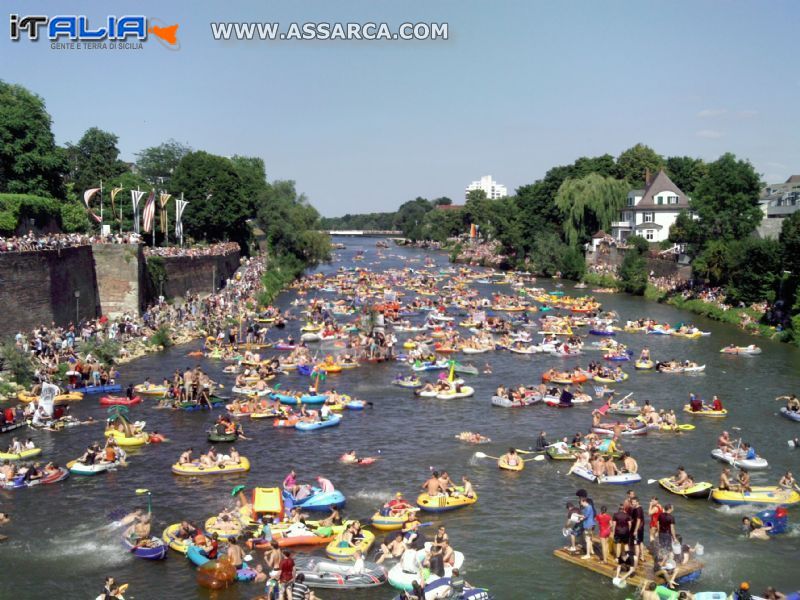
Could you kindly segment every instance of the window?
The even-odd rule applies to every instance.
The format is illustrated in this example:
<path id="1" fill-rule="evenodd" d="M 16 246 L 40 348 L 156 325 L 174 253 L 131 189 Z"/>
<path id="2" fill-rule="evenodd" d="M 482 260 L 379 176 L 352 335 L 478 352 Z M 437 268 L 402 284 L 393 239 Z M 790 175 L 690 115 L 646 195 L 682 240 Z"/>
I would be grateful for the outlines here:
<path id="1" fill-rule="evenodd" d="M 662 205 L 663 203 L 663 198 L 662 196 L 658 196 L 656 200 L 656 204 L 658 205 Z"/>
<path id="2" fill-rule="evenodd" d="M 644 212 L 644 221 L 642 221 L 646 223 L 650 223 L 654 222 L 654 213 L 650 212 L 646 212 L 645 214 Z"/>
<path id="3" fill-rule="evenodd" d="M 645 233 L 645 239 L 651 241 L 654 239 L 654 230 L 646 230 Z"/>
<path id="4" fill-rule="evenodd" d="M 627 199 L 627 206 L 631 207 L 634 206 L 634 198 L 630 196 Z"/>
<path id="5" fill-rule="evenodd" d="M 677 196 L 670 196 L 668 199 L 668 203 L 671 204 L 677 205 L 679 202 L 679 197 Z"/>

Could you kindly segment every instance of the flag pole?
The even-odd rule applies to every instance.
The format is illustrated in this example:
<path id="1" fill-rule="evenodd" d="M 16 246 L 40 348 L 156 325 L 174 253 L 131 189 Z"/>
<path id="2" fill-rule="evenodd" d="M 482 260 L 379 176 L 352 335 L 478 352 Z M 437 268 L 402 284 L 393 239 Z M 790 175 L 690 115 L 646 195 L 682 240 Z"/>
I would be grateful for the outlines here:
<path id="1" fill-rule="evenodd" d="M 104 180 L 100 179 L 100 224 L 101 228 L 100 232 L 102 237 L 103 225 L 103 181 Z"/>

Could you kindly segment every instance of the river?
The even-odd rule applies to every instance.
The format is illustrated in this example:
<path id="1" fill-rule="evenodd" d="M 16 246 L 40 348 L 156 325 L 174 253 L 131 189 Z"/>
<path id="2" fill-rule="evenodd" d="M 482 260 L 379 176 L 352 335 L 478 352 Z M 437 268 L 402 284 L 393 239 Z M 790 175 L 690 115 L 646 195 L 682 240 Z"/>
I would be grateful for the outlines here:
<path id="1" fill-rule="evenodd" d="M 244 422 L 245 432 L 255 439 L 238 444 L 253 466 L 248 474 L 198 480 L 173 476 L 169 467 L 187 445 L 202 451 L 213 414 L 154 410 L 152 400 L 131 408 L 131 415 L 166 435 L 172 442 L 131 451 L 130 467 L 95 477 L 73 477 L 60 484 L 0 493 L 0 510 L 11 513 L 13 522 L 1 531 L 11 538 L 0 546 L 0 598 L 83 600 L 96 597 L 107 574 L 131 585 L 128 597 L 142 600 L 172 598 L 252 599 L 260 590 L 246 583 L 212 593 L 196 585 L 194 570 L 184 557 L 171 551 L 167 560 L 155 563 L 134 559 L 121 546 L 118 532 L 109 528 L 111 510 L 143 507 L 143 497 L 134 495 L 138 487 L 153 492 L 154 534 L 181 518 L 203 521 L 229 503 L 232 485 L 277 485 L 292 467 L 304 481 L 325 473 L 347 497 L 346 516 L 366 519 L 397 490 L 413 498 L 432 467 L 447 469 L 454 479 L 468 473 L 481 498 L 475 506 L 433 518 L 446 525 L 453 546 L 464 553 L 467 580 L 492 589 L 498 599 L 549 598 L 607 599 L 630 596 L 614 588 L 608 579 L 554 558 L 552 550 L 563 543 L 564 503 L 573 499 L 576 488 L 588 488 L 598 507 L 604 503 L 613 511 L 624 495 L 624 487 L 590 487 L 582 480 L 564 475 L 565 465 L 551 461 L 530 463 L 523 473 L 499 472 L 494 461 L 474 459 L 476 448 L 496 456 L 510 446 L 528 448 L 542 429 L 552 438 L 589 430 L 591 407 L 555 410 L 542 405 L 516 410 L 493 408 L 489 401 L 497 384 L 537 383 L 542 372 L 553 366 L 576 364 L 580 359 L 493 353 L 475 358 L 492 363 L 494 374 L 470 379 L 477 393 L 467 400 L 416 399 L 410 391 L 388 385 L 394 374 L 408 369 L 398 364 L 369 365 L 328 379 L 339 390 L 375 403 L 374 409 L 347 413 L 340 427 L 309 433 L 273 428 L 269 421 Z M 657 407 L 680 410 L 690 392 L 721 396 L 731 414 L 724 420 L 695 418 L 696 429 L 680 436 L 656 434 L 625 441 L 639 463 L 643 481 L 635 486 L 645 506 L 652 495 L 674 504 L 677 529 L 687 543 L 701 542 L 705 548 L 703 575 L 692 590 L 729 590 L 741 580 L 749 580 L 757 592 L 770 584 L 786 592 L 800 587 L 800 580 L 794 570 L 800 529 L 766 542 L 747 540 L 739 534 L 740 518 L 753 510 L 720 508 L 704 500 L 691 501 L 669 495 L 647 479 L 667 476 L 681 463 L 698 479 L 716 482 L 721 466 L 708 455 L 720 430 L 737 428 L 771 464 L 769 470 L 753 473 L 753 483 L 773 485 L 784 471 L 796 467 L 799 454 L 786 445 L 798 432 L 798 425 L 779 416 L 776 396 L 797 391 L 800 383 L 800 351 L 790 346 L 750 337 L 736 329 L 639 298 L 616 294 L 599 296 L 605 309 L 618 311 L 623 319 L 647 316 L 672 323 L 689 320 L 713 335 L 695 340 L 622 333 L 617 337 L 637 353 L 646 343 L 655 359 L 690 359 L 707 365 L 705 373 L 694 376 L 636 372 L 629 362 L 624 368 L 632 377 L 617 388 Z M 155 380 L 199 361 L 216 379 L 230 383 L 219 362 L 186 357 L 201 344 L 197 342 L 143 358 L 122 367 L 121 383 Z M 101 426 L 83 426 L 56 433 L 30 431 L 46 459 L 63 464 L 81 454 L 88 442 L 102 438 Z M 380 261 L 373 240 L 343 239 L 347 246 L 323 273 L 348 264 L 357 249 L 366 251 L 364 265 L 376 269 L 405 265 L 419 267 L 426 251 L 391 247 Z M 350 447 L 365 455 L 380 455 L 380 461 L 369 467 L 344 466 L 336 459 Z M 757 342 L 764 350 L 759 357 L 722 356 L 718 349 L 732 342 L 741 345 Z M 103 419 L 106 413 L 93 396 L 73 406 L 75 416 Z M 456 441 L 453 434 L 470 429 L 492 437 L 492 445 L 474 447 Z M 388 587 L 345 595 L 358 600 L 391 598 L 396 591 Z M 309 381 L 293 374 L 280 379 L 284 388 L 300 387 Z M 343 598 L 345 594 L 321 589 L 324 600 Z M 294 296 L 284 292 L 277 301 L 286 309 Z M 446 255 L 432 254 L 439 265 L 446 266 Z M 538 284 L 552 290 L 554 282 L 542 279 Z M 478 284 L 483 293 L 502 288 Z M 0 441 L 7 445 L 12 434 L 4 434 Z M 581 357 L 584 364 L 596 355 Z"/>

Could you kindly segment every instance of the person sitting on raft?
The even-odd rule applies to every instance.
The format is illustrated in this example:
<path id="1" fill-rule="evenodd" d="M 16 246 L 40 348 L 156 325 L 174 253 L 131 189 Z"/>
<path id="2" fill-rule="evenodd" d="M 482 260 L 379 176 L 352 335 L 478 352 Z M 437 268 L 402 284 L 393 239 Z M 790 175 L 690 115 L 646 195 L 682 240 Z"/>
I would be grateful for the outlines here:
<path id="1" fill-rule="evenodd" d="M 421 485 L 422 489 L 432 498 L 441 495 L 446 495 L 445 487 L 444 489 L 440 483 L 438 471 L 433 471 L 428 479 Z"/>
<path id="2" fill-rule="evenodd" d="M 297 493 L 300 489 L 300 485 L 297 483 L 296 476 L 294 469 L 292 469 L 283 480 L 282 485 L 283 489 L 291 494 L 295 499 Z"/>
<path id="3" fill-rule="evenodd" d="M 715 411 L 720 411 L 724 410 L 723 404 L 716 394 L 714 395 L 712 400 L 711 409 Z"/>
<path id="4" fill-rule="evenodd" d="M 787 410 L 792 412 L 796 412 L 800 411 L 800 401 L 795 394 L 787 396 L 780 396 L 775 399 L 781 401 L 785 400 L 787 402 L 786 406 Z"/>
<path id="5" fill-rule="evenodd" d="M 387 509 L 390 516 L 399 516 L 405 514 L 415 507 L 413 506 L 404 499 L 402 492 L 397 492 L 393 499 L 384 504 L 384 509 Z"/>
<path id="6" fill-rule="evenodd" d="M 723 431 L 718 438 L 717 443 L 717 448 L 724 453 L 728 453 L 733 452 L 734 448 L 727 431 Z"/>
<path id="7" fill-rule="evenodd" d="M 737 475 L 737 479 L 739 491 L 743 493 L 747 493 L 752 491 L 751 487 L 750 476 L 748 472 L 741 467 Z"/>
<path id="8" fill-rule="evenodd" d="M 622 471 L 624 473 L 629 473 L 634 474 L 638 473 L 638 462 L 627 452 L 623 452 L 622 457 L 623 464 Z"/>
<path id="9" fill-rule="evenodd" d="M 511 447 L 505 454 L 500 457 L 500 461 L 504 462 L 507 466 L 515 467 L 521 464 L 521 460 L 515 448 Z"/>
<path id="10" fill-rule="evenodd" d="M 701 398 L 693 393 L 691 393 L 689 398 L 690 398 L 689 404 L 691 412 L 702 412 L 704 408 L 704 405 Z"/>
<path id="11" fill-rule="evenodd" d="M 800 487 L 790 471 L 788 471 L 780 478 L 778 485 L 781 489 L 788 491 L 795 490 L 800 491 Z"/>
<path id="12" fill-rule="evenodd" d="M 192 454 L 194 449 L 190 447 L 183 452 L 179 457 L 178 462 L 179 465 L 184 465 L 193 463 Z"/>

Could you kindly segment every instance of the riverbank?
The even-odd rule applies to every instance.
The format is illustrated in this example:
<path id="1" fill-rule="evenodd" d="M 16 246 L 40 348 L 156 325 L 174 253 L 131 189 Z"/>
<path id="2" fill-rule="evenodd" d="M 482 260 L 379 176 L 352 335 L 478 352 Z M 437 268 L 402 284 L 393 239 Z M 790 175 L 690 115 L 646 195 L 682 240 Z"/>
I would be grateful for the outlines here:
<path id="1" fill-rule="evenodd" d="M 682 293 L 661 290 L 649 283 L 644 293 L 645 299 L 663 304 L 667 304 L 676 308 L 717 321 L 735 326 L 749 334 L 785 342 L 793 341 L 784 332 L 778 331 L 776 327 L 759 323 L 765 314 L 750 307 L 731 307 L 712 302 L 705 301 L 701 299 L 684 297 Z M 623 293 L 619 288 L 620 281 L 612 275 L 607 274 L 587 273 L 582 280 L 591 286 L 617 289 L 619 293 Z"/>

